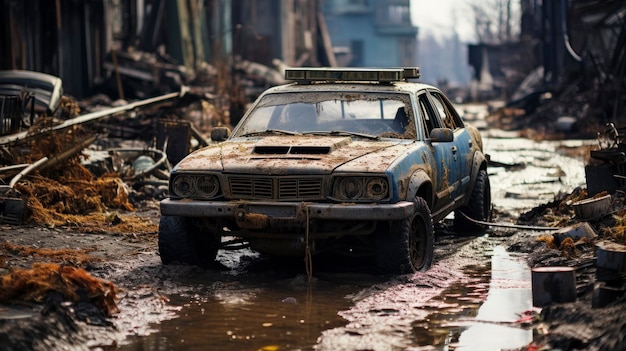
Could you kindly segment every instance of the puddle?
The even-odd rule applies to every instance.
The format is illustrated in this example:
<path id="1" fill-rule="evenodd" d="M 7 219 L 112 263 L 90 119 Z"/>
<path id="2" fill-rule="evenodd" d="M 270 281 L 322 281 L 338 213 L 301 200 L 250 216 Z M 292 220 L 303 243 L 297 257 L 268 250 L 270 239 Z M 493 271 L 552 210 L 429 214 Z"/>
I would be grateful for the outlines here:
<path id="1" fill-rule="evenodd" d="M 516 256 L 506 251 L 503 247 L 498 246 L 494 249 L 490 264 L 483 266 L 468 267 L 465 272 L 469 277 L 469 281 L 453 285 L 432 301 L 429 307 L 433 312 L 424 319 L 413 324 L 413 336 L 415 344 L 419 346 L 435 346 L 437 350 L 482 350 L 515 349 L 529 344 L 532 340 L 532 329 L 523 329 L 517 321 L 522 313 L 532 308 L 532 298 L 530 270 L 522 257 Z"/>
<path id="2" fill-rule="evenodd" d="M 423 350 L 476 350 L 516 348 L 532 342 L 532 331 L 521 328 L 515 323 L 520 313 L 531 309 L 530 271 L 522 257 L 509 253 L 490 238 L 479 236 L 457 250 L 455 254 L 436 263 L 430 271 L 413 276 L 383 277 L 360 273 L 326 273 L 318 275 L 309 286 L 303 274 L 287 276 L 283 271 L 271 269 L 258 273 L 249 272 L 234 276 L 227 273 L 195 271 L 188 272 L 167 283 L 194 287 L 177 295 L 169 295 L 169 305 L 180 308 L 175 318 L 150 325 L 154 333 L 127 337 L 117 350 L 186 350 L 207 349 L 230 350 L 389 350 L 391 345 L 400 349 Z"/>
<path id="3" fill-rule="evenodd" d="M 485 152 L 490 155 L 492 161 L 499 163 L 505 167 L 490 167 L 489 172 L 493 203 L 506 211 L 520 212 L 550 201 L 560 192 L 570 192 L 575 188 L 586 184 L 583 160 L 570 157 L 559 152 L 559 146 L 570 147 L 587 145 L 590 141 L 586 140 L 550 141 L 537 142 L 527 139 L 515 137 L 500 138 L 484 137 Z"/>
<path id="4" fill-rule="evenodd" d="M 170 296 L 172 305 L 183 306 L 177 318 L 165 321 L 154 327 L 156 332 L 150 335 L 127 338 L 125 345 L 120 346 L 118 350 L 196 350 L 204 349 L 227 350 L 311 350 L 322 331 L 344 325 L 346 321 L 337 315 L 337 310 L 348 308 L 351 302 L 345 297 L 362 289 L 353 276 L 350 280 L 327 282 L 319 281 L 310 286 L 306 285 L 306 276 L 300 276 L 284 280 L 270 274 L 263 276 L 237 277 L 237 281 L 210 282 L 211 277 L 198 276 L 184 278 L 199 285 L 193 296 Z M 361 278 L 362 283 L 372 279 Z"/>

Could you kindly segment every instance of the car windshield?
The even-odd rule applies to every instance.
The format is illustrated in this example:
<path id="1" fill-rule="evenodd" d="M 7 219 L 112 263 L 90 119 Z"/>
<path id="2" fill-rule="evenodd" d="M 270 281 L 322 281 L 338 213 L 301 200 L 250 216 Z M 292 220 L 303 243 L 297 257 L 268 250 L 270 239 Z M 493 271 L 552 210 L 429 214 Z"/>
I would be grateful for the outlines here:
<path id="1" fill-rule="evenodd" d="M 281 135 L 288 135 L 292 133 L 322 135 L 348 135 L 373 139 L 378 138 L 394 138 L 415 139 L 416 133 L 414 120 L 410 105 L 409 95 L 398 93 L 353 93 L 319 92 L 299 93 L 281 93 L 265 95 L 233 132 L 234 137 L 256 136 L 268 134 Z"/>

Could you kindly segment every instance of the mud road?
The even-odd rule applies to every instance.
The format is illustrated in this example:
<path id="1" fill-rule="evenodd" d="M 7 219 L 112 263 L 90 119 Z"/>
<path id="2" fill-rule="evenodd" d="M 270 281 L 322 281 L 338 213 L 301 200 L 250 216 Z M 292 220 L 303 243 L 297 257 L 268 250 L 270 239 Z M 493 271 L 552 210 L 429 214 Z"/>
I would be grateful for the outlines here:
<path id="1" fill-rule="evenodd" d="M 40 304 L 0 306 L 0 340 L 4 349 L 152 350 L 451 350 L 519 349 L 533 342 L 534 334 L 527 317 L 532 311 L 530 276 L 526 254 L 511 252 L 509 248 L 522 242 L 534 242 L 538 231 L 493 227 L 484 233 L 470 237 L 459 237 L 449 228 L 448 219 L 436 227 L 438 236 L 433 267 L 427 272 L 401 276 L 381 276 L 374 273 L 372 262 L 360 259 L 316 257 L 313 262 L 313 278 L 308 281 L 303 261 L 272 260 L 248 250 L 219 252 L 220 266 L 208 271 L 195 267 L 161 265 L 157 250 L 155 233 L 146 235 L 119 235 L 112 228 L 109 233 L 87 234 L 74 231 L 70 227 L 52 228 L 3 225 L 0 231 L 0 242 L 39 248 L 84 250 L 97 260 L 82 262 L 91 275 L 110 281 L 118 287 L 117 300 L 118 313 L 109 319 L 85 312 L 77 304 L 44 302 Z M 584 183 L 584 161 L 567 149 L 578 150 L 588 142 L 537 142 L 504 133 L 484 131 L 485 147 L 495 166 L 489 170 L 496 221 L 512 222 L 524 211 L 551 200 L 559 192 L 568 192 Z M 6 256 L 1 275 L 14 268 L 27 267 L 42 257 L 17 255 Z M 158 203 L 154 201 L 137 213 L 147 221 L 158 222 Z"/>

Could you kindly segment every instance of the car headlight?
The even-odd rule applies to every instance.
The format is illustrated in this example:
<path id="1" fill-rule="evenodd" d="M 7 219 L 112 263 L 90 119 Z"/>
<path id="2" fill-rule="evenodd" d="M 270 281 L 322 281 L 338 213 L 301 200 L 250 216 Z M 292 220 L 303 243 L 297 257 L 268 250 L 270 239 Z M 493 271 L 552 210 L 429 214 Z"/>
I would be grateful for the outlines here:
<path id="1" fill-rule="evenodd" d="M 376 201 L 384 199 L 389 196 L 389 186 L 387 178 L 383 177 L 358 177 L 341 177 L 335 182 L 334 191 L 334 197 L 339 200 L 350 200 L 355 201 L 359 200 L 366 201 Z"/>
<path id="2" fill-rule="evenodd" d="M 171 190 L 173 195 L 177 197 L 195 198 L 206 199 L 216 197 L 220 191 L 219 181 L 217 177 L 212 175 L 197 175 L 184 174 L 180 175 L 175 175 L 171 182 Z"/>

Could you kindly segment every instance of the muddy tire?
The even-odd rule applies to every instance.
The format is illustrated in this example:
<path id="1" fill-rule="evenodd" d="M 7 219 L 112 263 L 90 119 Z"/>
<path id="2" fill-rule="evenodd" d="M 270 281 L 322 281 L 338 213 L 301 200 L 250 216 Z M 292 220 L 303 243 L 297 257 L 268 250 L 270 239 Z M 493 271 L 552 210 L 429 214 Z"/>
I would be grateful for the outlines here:
<path id="1" fill-rule="evenodd" d="M 415 201 L 415 212 L 413 216 L 404 220 L 393 222 L 391 226 L 391 231 L 381 231 L 377 233 L 376 244 L 376 257 L 378 270 L 383 273 L 402 274 L 411 273 L 419 271 L 426 271 L 431 265 L 433 261 L 434 241 L 434 229 L 430 211 L 425 200 L 418 197 Z"/>
<path id="2" fill-rule="evenodd" d="M 459 233 L 473 233 L 483 231 L 489 226 L 476 223 L 466 218 L 462 214 L 462 213 L 474 220 L 485 221 L 490 221 L 491 201 L 490 184 L 487 172 L 486 170 L 479 170 L 474 187 L 468 204 L 455 212 L 454 223 L 455 230 Z"/>
<path id="3" fill-rule="evenodd" d="M 161 216 L 159 228 L 158 241 L 159 251 L 161 258 L 162 264 L 177 264 L 195 265 L 206 267 L 214 263 L 220 243 L 220 238 L 215 236 L 210 233 L 201 231 L 194 227 L 189 218 L 174 216 Z"/>

